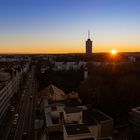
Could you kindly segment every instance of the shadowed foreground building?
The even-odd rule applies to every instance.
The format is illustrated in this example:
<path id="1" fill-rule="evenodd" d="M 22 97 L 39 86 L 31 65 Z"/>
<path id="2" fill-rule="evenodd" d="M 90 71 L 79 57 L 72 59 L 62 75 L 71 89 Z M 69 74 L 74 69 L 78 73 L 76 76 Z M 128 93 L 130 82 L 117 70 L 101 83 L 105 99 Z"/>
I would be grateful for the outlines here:
<path id="1" fill-rule="evenodd" d="M 130 116 L 129 120 L 131 124 L 132 128 L 133 131 L 140 136 L 140 107 L 134 107 L 136 108 L 132 108 L 130 112 L 129 111 Z"/>
<path id="2" fill-rule="evenodd" d="M 66 140 L 78 140 L 85 139 L 94 140 L 108 137 L 108 140 L 110 140 L 113 134 L 113 119 L 109 117 L 103 113 L 97 110 L 89 110 L 84 104 L 83 106 L 81 101 L 77 95 L 77 93 L 73 94 L 65 95 L 64 99 L 64 94 L 61 90 L 56 87 L 52 85 L 51 85 L 44 89 L 46 89 L 47 90 L 43 90 L 44 94 L 41 98 L 42 98 L 41 109 L 45 116 L 44 124 L 46 131 L 45 130 L 43 134 L 40 134 L 44 137 L 49 137 L 50 140 L 52 140 L 56 139 L 56 137 L 61 140 L 63 139 Z M 49 90 L 49 88 L 49 87 L 53 88 L 53 90 Z M 54 96 L 57 98 L 50 98 Z M 39 136 L 41 140 L 42 140 L 40 136 Z M 60 99 L 61 96 L 61 101 Z M 57 134 L 58 136 L 55 135 Z"/>

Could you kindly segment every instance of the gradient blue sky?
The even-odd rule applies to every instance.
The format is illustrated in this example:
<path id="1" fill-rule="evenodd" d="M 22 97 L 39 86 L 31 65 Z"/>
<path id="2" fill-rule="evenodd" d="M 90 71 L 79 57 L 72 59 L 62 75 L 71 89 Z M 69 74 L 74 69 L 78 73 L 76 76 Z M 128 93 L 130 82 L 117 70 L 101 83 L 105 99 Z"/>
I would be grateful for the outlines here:
<path id="1" fill-rule="evenodd" d="M 119 51 L 140 51 L 140 0 L 0 0 L 0 53 L 59 53 L 80 52 L 84 52 L 85 48 L 85 41 L 87 38 L 87 33 L 88 29 L 90 29 L 94 47 L 93 51 L 98 52 L 110 51 L 110 49 L 116 49 Z"/>

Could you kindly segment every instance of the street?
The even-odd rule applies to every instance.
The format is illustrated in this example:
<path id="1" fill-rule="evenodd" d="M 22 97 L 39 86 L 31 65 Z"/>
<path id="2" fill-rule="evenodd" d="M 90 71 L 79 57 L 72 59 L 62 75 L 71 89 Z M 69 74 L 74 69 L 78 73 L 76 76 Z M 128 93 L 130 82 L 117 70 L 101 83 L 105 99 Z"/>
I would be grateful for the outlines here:
<path id="1" fill-rule="evenodd" d="M 36 82 L 34 76 L 34 67 L 32 67 L 32 69 L 29 73 L 27 77 L 27 83 L 26 83 L 24 88 L 22 92 L 21 100 L 19 106 L 17 106 L 17 113 L 16 111 L 14 118 L 13 116 L 13 121 L 11 125 L 10 129 L 7 135 L 6 140 L 23 140 L 21 139 L 28 140 L 33 140 L 34 138 L 34 106 L 35 96 L 37 89 Z"/>

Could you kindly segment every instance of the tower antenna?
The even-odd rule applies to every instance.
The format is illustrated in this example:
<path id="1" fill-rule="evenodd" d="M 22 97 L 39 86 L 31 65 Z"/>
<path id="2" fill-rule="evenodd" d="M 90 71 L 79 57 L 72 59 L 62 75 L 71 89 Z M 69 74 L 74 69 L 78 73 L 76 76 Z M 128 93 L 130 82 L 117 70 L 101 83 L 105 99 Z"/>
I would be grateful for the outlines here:
<path id="1" fill-rule="evenodd" d="M 88 39 L 90 39 L 90 30 L 88 30 Z"/>

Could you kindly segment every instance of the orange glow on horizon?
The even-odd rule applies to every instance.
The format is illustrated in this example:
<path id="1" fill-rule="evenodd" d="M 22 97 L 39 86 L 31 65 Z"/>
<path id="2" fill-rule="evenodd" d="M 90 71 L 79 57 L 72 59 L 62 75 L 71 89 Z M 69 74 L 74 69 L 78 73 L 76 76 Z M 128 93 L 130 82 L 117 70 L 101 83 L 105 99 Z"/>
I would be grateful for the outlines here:
<path id="1" fill-rule="evenodd" d="M 21 44 L 23 45 L 17 44 L 9 44 L 11 45 L 5 44 L 0 44 L 0 52 L 1 54 L 12 53 L 16 53 L 39 54 L 46 54 L 44 53 L 50 54 L 54 54 L 71 53 L 85 53 L 85 48 L 84 44 L 82 44 L 83 42 L 79 44 L 60 44 L 45 44 L 41 43 L 31 44 Z M 93 44 L 93 54 L 94 52 L 96 53 L 111 52 L 109 51 L 113 48 L 115 48 L 119 51 L 116 52 L 140 52 L 140 46 L 139 44 L 129 45 L 119 44 L 115 45 L 111 44 Z"/>

